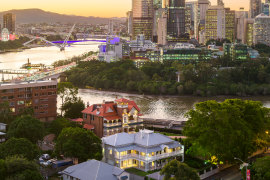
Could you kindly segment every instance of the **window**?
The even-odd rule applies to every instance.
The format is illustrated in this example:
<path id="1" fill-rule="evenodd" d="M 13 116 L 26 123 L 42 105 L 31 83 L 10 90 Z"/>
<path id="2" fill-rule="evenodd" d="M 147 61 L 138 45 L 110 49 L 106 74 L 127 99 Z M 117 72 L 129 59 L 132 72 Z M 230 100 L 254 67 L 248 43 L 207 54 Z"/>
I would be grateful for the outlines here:
<path id="1" fill-rule="evenodd" d="M 24 98 L 24 94 L 20 94 L 16 97 L 20 98 Z"/>
<path id="2" fill-rule="evenodd" d="M 11 102 L 10 101 L 9 106 L 14 106 L 15 104 L 15 102 Z"/>
<path id="3" fill-rule="evenodd" d="M 15 108 L 10 108 L 10 111 L 14 113 L 15 112 Z"/>
<path id="4" fill-rule="evenodd" d="M 87 114 L 82 114 L 84 115 L 84 119 L 87 119 Z"/>
<path id="5" fill-rule="evenodd" d="M 90 120 L 94 121 L 94 116 L 92 115 L 90 115 Z"/>
<path id="6" fill-rule="evenodd" d="M 42 86 L 42 87 L 39 88 L 42 89 L 43 89 L 43 90 L 47 88 L 46 86 Z"/>
<path id="7" fill-rule="evenodd" d="M 48 98 L 42 98 L 44 99 L 40 99 L 40 101 L 48 101 Z"/>
<path id="8" fill-rule="evenodd" d="M 39 94 L 37 93 L 35 93 L 35 97 L 39 96 Z"/>
<path id="9" fill-rule="evenodd" d="M 23 105 L 24 103 L 24 101 L 17 101 L 17 105 Z"/>
<path id="10" fill-rule="evenodd" d="M 112 155 L 112 149 L 110 149 L 109 152 L 110 155 Z"/>
<path id="11" fill-rule="evenodd" d="M 34 109 L 37 110 L 39 109 L 38 106 L 34 106 Z"/>
<path id="12" fill-rule="evenodd" d="M 34 102 L 36 104 L 40 103 L 39 102 L 39 99 L 35 99 Z"/>

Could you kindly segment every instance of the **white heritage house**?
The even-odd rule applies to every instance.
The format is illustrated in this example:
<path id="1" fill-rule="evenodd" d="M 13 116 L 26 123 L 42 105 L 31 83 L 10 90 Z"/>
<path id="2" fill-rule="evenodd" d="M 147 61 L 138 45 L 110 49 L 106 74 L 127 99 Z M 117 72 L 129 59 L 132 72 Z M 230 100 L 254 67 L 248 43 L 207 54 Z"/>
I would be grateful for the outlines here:
<path id="1" fill-rule="evenodd" d="M 131 134 L 125 133 L 120 133 L 105 137 L 102 138 L 104 151 L 104 161 L 109 164 L 124 169 L 133 167 L 144 171 L 148 171 L 162 168 L 168 161 L 177 157 L 182 158 L 182 161 L 184 161 L 184 146 L 168 137 L 164 135 L 148 130 L 144 129 L 139 132 Z"/>

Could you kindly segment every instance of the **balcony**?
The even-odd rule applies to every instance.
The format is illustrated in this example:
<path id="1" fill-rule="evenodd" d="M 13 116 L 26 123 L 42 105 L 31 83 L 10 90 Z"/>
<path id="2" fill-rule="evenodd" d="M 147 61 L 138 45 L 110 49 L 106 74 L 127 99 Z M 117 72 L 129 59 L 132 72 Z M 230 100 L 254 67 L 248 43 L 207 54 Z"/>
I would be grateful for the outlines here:
<path id="1" fill-rule="evenodd" d="M 119 157 L 115 156 L 116 159 L 120 159 L 123 160 L 133 158 L 147 162 L 149 161 L 149 162 L 161 159 L 167 158 L 173 156 L 181 155 L 183 154 L 183 150 L 177 150 L 179 151 L 175 151 L 170 153 L 165 153 L 159 154 L 152 156 L 146 156 L 148 155 L 143 156 L 139 154 L 129 154 L 122 156 Z"/>
<path id="2" fill-rule="evenodd" d="M 111 127 L 118 126 L 122 126 L 122 123 L 118 123 L 120 122 L 116 123 L 103 123 L 103 127 Z"/>

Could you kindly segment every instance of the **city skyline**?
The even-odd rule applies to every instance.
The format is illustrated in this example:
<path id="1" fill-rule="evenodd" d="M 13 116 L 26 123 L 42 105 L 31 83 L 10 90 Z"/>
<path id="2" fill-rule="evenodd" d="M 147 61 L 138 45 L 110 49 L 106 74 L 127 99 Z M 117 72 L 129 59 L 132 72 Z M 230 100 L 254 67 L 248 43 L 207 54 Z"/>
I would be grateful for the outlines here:
<path id="1" fill-rule="evenodd" d="M 17 0 L 11 0 L 2 2 L 0 7 L 0 11 L 6 11 L 14 9 L 23 9 L 38 8 L 47 11 L 63 14 L 83 16 L 109 17 L 125 17 L 127 11 L 131 10 L 132 0 L 100 0 L 90 1 L 86 2 L 85 0 L 77 0 L 75 4 L 73 0 L 60 0 L 56 1 L 50 0 L 37 2 L 36 0 L 23 0 L 25 1 Z M 233 10 L 239 10 L 240 7 L 244 7 L 247 12 L 249 9 L 249 0 L 240 0 L 236 2 L 233 0 L 224 0 L 225 6 L 230 8 Z M 209 0 L 213 6 L 217 4 L 216 0 Z M 188 2 L 190 1 L 185 1 Z M 63 8 L 58 8 L 61 7 Z"/>

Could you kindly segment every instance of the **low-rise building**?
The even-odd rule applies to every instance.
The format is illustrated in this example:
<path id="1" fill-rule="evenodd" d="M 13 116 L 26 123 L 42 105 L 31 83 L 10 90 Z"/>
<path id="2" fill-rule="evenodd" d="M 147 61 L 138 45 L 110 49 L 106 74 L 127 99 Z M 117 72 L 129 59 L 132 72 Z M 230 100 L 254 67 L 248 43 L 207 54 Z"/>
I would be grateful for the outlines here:
<path id="1" fill-rule="evenodd" d="M 236 61 L 246 60 L 247 59 L 249 54 L 248 53 L 248 49 L 247 45 L 239 43 L 224 43 L 223 45 L 224 53 L 225 57 L 226 55 L 231 57 L 233 61 L 237 60 Z"/>
<path id="2" fill-rule="evenodd" d="M 141 118 L 142 114 L 140 114 L 140 109 L 135 102 L 127 99 L 122 98 L 114 101 L 105 101 L 101 104 L 94 104 L 88 107 L 82 111 L 83 115 L 83 120 L 85 124 L 83 125 L 90 125 L 95 133 L 98 137 L 102 137 L 122 132 L 134 133 L 136 129 L 141 129 L 143 126 L 143 121 Z"/>
<path id="3" fill-rule="evenodd" d="M 51 121 L 55 119 L 57 115 L 57 81 L 53 81 L 39 81 L 11 83 L 4 83 L 0 84 L 0 103 L 7 102 L 11 111 L 16 115 L 25 109 L 31 107 L 34 111 L 34 116 L 42 121 Z"/>
<path id="4" fill-rule="evenodd" d="M 130 179 L 130 175 L 122 169 L 119 168 L 108 164 L 106 163 L 95 160 L 88 160 L 88 161 L 75 165 L 69 167 L 62 171 L 62 174 L 63 180 L 128 180 Z"/>
<path id="5" fill-rule="evenodd" d="M 146 171 L 154 170 L 162 168 L 169 160 L 178 157 L 182 157 L 182 162 L 184 159 L 184 146 L 168 137 L 164 135 L 148 130 L 144 129 L 136 133 L 130 134 L 124 133 L 120 133 L 106 137 L 102 138 L 104 151 L 104 161 L 110 164 L 118 167 L 124 169 L 133 167 L 141 170 Z"/>

